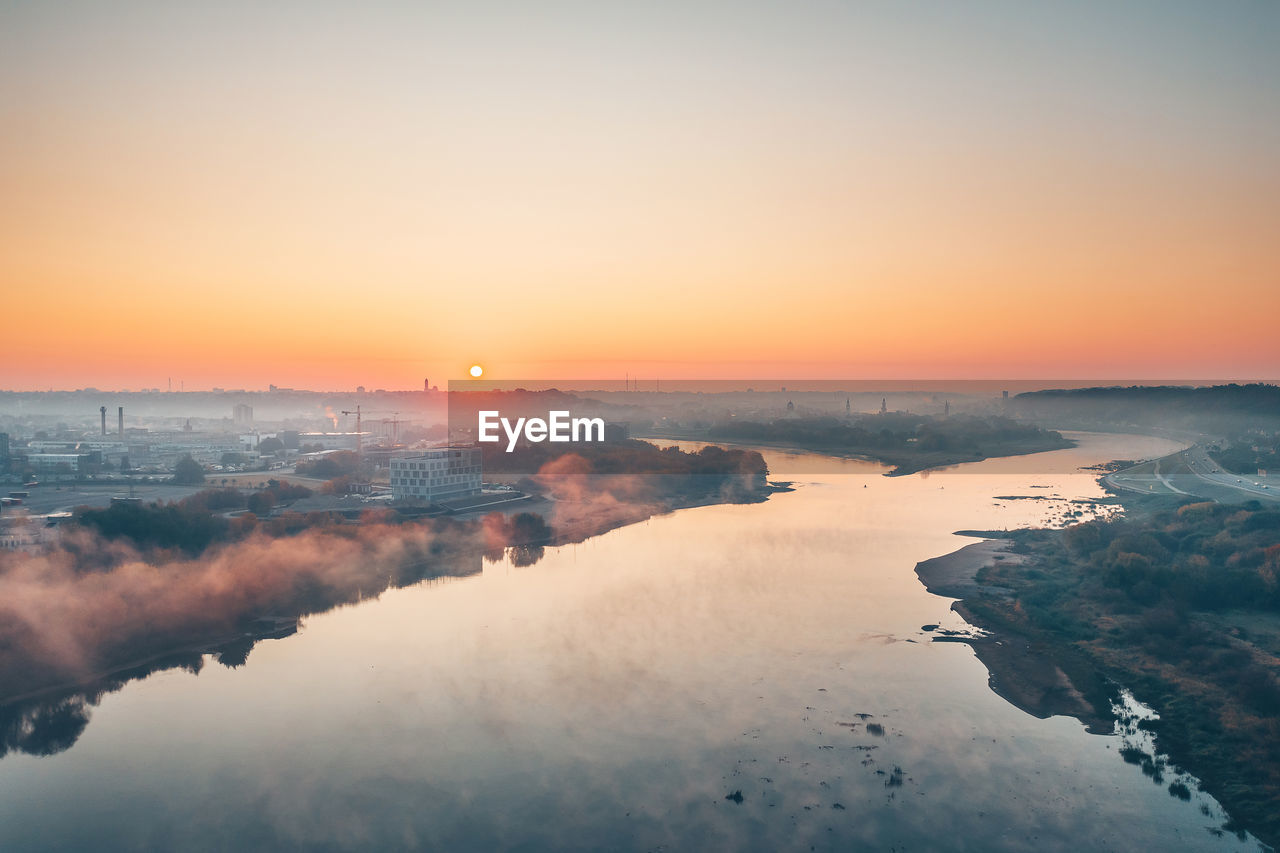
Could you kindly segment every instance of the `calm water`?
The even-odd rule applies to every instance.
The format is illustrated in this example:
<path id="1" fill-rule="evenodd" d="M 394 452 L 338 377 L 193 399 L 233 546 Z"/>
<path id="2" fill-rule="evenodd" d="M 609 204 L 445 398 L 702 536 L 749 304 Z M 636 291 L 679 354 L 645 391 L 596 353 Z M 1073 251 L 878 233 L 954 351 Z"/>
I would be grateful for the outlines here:
<path id="1" fill-rule="evenodd" d="M 761 850 L 1019 850 L 1256 849 L 1256 844 L 1209 833 L 1224 817 L 1203 794 L 1181 803 L 1118 756 L 1120 738 L 1089 735 L 1073 718 L 1031 718 L 990 692 L 984 667 L 964 644 L 930 642 L 923 624 L 963 627 L 946 600 L 926 593 L 913 572 L 916 563 L 966 544 L 951 531 L 1037 524 L 1056 511 L 1041 501 L 995 501 L 999 494 L 1098 496 L 1095 475 L 1077 467 L 1115 458 L 1150 457 L 1173 449 L 1167 441 L 1091 435 L 1080 448 L 1022 460 L 994 460 L 928 476 L 885 478 L 877 465 L 796 455 L 771 460 L 799 486 L 762 504 L 692 508 L 547 552 L 537 565 L 485 564 L 482 574 L 389 592 L 383 598 L 306 619 L 298 635 L 259 644 L 244 667 L 163 672 L 105 697 L 76 745 L 50 758 L 14 754 L 0 761 L 0 849 L 221 849 L 267 846 L 278 849 Z"/>

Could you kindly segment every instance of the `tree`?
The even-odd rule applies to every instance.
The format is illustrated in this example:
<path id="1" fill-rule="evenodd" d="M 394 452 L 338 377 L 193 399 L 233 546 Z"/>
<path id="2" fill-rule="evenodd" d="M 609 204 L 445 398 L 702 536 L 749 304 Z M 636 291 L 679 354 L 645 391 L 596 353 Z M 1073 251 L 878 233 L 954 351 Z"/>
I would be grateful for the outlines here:
<path id="1" fill-rule="evenodd" d="M 296 471 L 299 475 L 324 479 L 332 479 L 343 476 L 355 474 L 359 468 L 359 457 L 355 453 L 347 451 L 340 451 L 330 453 L 313 460 L 301 460 L 296 467 Z"/>
<path id="2" fill-rule="evenodd" d="M 277 453 L 285 449 L 285 444 L 281 439 L 274 437 L 269 437 L 260 442 L 258 448 L 259 453 L 264 455 Z"/>
<path id="3" fill-rule="evenodd" d="M 268 515 L 275 504 L 275 496 L 270 490 L 259 492 L 250 495 L 247 500 L 247 507 L 250 512 L 257 516 L 264 516 Z"/>
<path id="4" fill-rule="evenodd" d="M 551 528 L 546 522 L 543 516 L 535 513 L 521 512 L 512 517 L 510 525 L 510 542 L 515 545 L 539 544 L 549 541 L 553 532 Z"/>
<path id="5" fill-rule="evenodd" d="M 186 455 L 175 464 L 171 482 L 175 484 L 188 485 L 202 484 L 205 480 L 203 468 L 190 455 Z"/>

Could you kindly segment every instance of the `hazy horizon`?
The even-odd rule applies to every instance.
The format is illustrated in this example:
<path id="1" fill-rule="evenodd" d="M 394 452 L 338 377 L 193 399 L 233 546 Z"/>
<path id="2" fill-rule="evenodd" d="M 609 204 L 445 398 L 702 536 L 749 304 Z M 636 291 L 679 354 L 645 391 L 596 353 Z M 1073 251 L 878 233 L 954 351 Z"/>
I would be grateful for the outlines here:
<path id="1" fill-rule="evenodd" d="M 1234 384 L 1279 384 L 1280 380 L 1272 378 L 1100 378 L 1096 379 L 902 378 L 827 379 L 784 377 L 661 379 L 641 377 L 624 378 L 492 379 L 486 378 L 479 380 L 453 378 L 434 384 L 440 392 L 511 390 L 543 390 L 619 392 L 635 393 L 698 392 L 712 393 L 737 391 L 815 393 L 846 390 L 863 393 L 880 389 L 911 391 L 953 390 L 959 393 L 999 392 L 1004 389 L 1014 393 L 1034 390 L 1107 387 L 1159 386 L 1194 387 Z M 411 393 L 424 391 L 423 387 L 379 388 L 364 386 L 337 388 L 277 386 L 272 383 L 267 386 L 251 387 L 216 386 L 197 388 L 144 387 L 0 388 L 0 393 L 13 394 L 69 393 L 162 394 L 235 394 L 298 393 L 341 394 Z"/>
<path id="2" fill-rule="evenodd" d="M 500 376 L 658 376 L 958 377 L 1280 375 L 1280 348 L 1256 319 L 1280 316 L 1280 252 L 1272 233 L 1280 215 L 1280 6 L 1138 3 L 1115 7 L 997 2 L 959 7 L 949 4 L 552 4 L 536 10 L 506 1 L 454 7 L 133 3 L 123 6 L 73 2 L 0 5 L 0 189 L 0 277 L 9 317 L 3 386 L 174 386 L 419 387 L 424 376 L 441 385 L 478 361 Z"/>

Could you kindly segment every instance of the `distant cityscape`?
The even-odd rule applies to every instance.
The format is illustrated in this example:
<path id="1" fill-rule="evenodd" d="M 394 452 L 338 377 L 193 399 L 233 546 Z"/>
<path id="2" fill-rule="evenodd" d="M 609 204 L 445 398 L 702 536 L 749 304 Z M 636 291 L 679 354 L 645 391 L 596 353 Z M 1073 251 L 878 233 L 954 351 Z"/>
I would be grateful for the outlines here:
<path id="1" fill-rule="evenodd" d="M 425 380 L 423 392 L 365 392 L 336 396 L 272 386 L 269 391 L 164 392 L 157 390 L 115 393 L 84 389 L 72 392 L 9 393 L 0 430 L 0 550 L 40 550 L 55 541 L 73 506 L 158 499 L 175 500 L 203 488 L 227 487 L 264 490 L 276 478 L 311 484 L 319 494 L 309 498 L 311 511 L 338 511 L 353 504 L 397 502 L 426 503 L 472 497 L 482 493 L 481 454 L 472 448 L 450 454 L 437 448 L 446 443 L 444 394 Z"/>

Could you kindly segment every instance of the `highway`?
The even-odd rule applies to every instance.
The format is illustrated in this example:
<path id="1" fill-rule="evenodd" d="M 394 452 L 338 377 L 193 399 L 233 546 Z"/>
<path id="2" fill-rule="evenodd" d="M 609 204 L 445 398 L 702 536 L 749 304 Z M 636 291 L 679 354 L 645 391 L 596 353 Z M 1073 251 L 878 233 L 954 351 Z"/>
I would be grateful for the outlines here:
<path id="1" fill-rule="evenodd" d="M 1280 501 L 1280 484 L 1275 477 L 1237 474 L 1224 470 L 1210 458 L 1205 447 L 1197 442 L 1179 451 L 1108 475 L 1105 480 L 1114 487 L 1150 494 L 1174 494 L 1207 498 L 1221 502 L 1241 502 L 1247 500 Z"/>
<path id="2" fill-rule="evenodd" d="M 1196 444 L 1181 453 L 1184 463 L 1191 472 L 1204 481 L 1234 488 L 1256 497 L 1269 498 L 1276 498 L 1275 490 L 1278 486 L 1270 476 L 1264 478 L 1254 475 L 1235 474 L 1224 470 L 1211 459 L 1203 446 Z"/>

